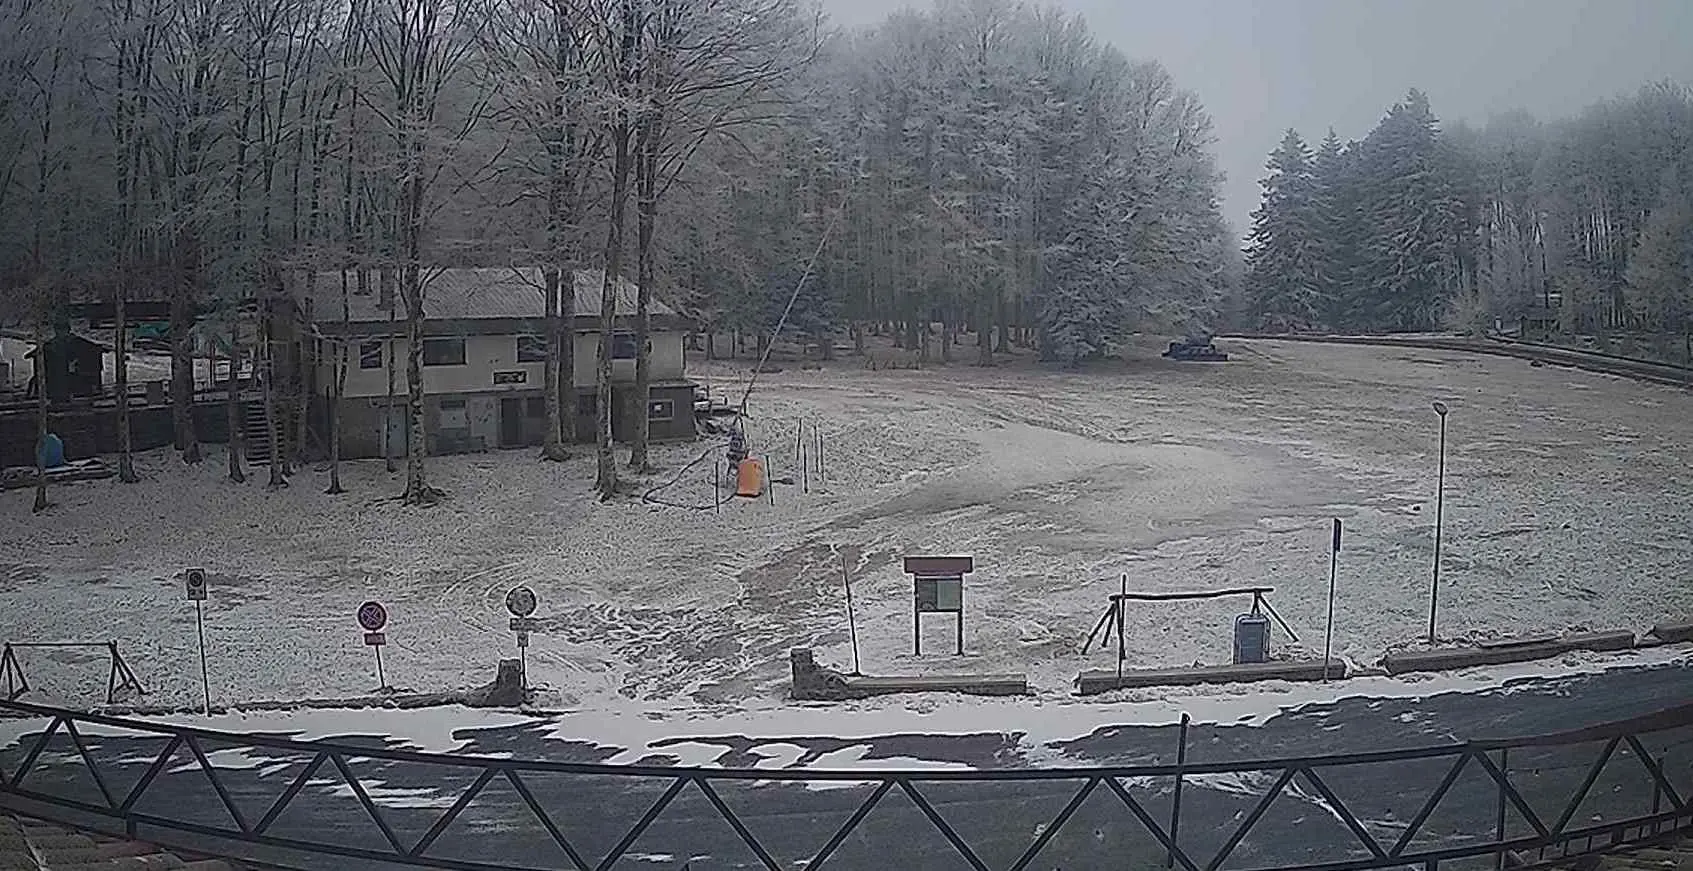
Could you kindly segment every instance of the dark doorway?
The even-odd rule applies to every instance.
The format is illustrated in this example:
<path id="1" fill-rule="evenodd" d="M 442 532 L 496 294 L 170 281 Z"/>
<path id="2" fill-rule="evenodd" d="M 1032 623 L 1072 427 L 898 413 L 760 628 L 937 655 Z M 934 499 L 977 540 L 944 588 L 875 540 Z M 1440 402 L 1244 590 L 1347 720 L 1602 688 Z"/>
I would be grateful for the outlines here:
<path id="1" fill-rule="evenodd" d="M 502 398 L 501 404 L 500 443 L 502 447 L 517 447 L 523 444 L 524 400 L 520 398 Z"/>

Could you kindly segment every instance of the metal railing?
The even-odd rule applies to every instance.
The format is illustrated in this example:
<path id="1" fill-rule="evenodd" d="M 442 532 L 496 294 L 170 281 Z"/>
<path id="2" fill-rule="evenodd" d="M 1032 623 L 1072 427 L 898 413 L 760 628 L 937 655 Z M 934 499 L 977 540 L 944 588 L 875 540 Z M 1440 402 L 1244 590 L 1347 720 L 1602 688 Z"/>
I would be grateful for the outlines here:
<path id="1" fill-rule="evenodd" d="M 637 867 L 722 868 L 732 848 L 764 869 L 861 867 L 1100 868 L 1088 850 L 1109 850 L 1112 867 L 1165 867 L 1204 871 L 1241 867 L 1361 871 L 1368 868 L 1517 867 L 1647 842 L 1693 829 L 1693 704 L 1577 732 L 1386 751 L 1254 761 L 1209 761 L 1112 767 L 981 770 L 841 770 L 630 766 L 420 752 L 344 741 L 305 741 L 103 716 L 14 702 L 0 702 L 0 717 L 31 719 L 28 732 L 0 751 L 0 803 L 74 824 L 114 823 L 172 846 L 263 862 L 327 856 L 385 865 L 489 871 L 514 868 L 610 869 L 639 859 Z M 339 812 L 286 822 L 301 804 L 339 801 Z M 830 837 L 799 850 L 794 832 L 821 821 Z M 868 821 L 897 803 L 907 809 L 898 820 Z M 844 847 L 868 849 L 874 859 L 854 863 Z M 214 765 L 213 757 L 232 750 L 240 761 Z M 1123 844 L 1127 835 L 1142 836 L 1139 854 Z M 557 851 L 551 863 L 535 864 L 543 847 Z M 1318 837 L 1320 821 L 1339 837 Z"/>

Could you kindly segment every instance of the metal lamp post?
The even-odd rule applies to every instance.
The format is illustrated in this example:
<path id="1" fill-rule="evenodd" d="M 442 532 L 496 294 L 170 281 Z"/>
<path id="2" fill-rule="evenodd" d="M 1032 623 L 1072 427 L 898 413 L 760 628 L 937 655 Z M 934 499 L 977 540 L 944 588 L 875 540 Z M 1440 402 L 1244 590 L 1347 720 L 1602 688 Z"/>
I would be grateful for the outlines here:
<path id="1" fill-rule="evenodd" d="M 1431 645 L 1435 644 L 1436 619 L 1442 538 L 1446 426 L 1446 421 L 1449 409 L 1443 402 L 1435 401 L 1432 406 L 1439 418 L 1439 454 L 1438 465 L 1436 526 L 1427 641 Z"/>

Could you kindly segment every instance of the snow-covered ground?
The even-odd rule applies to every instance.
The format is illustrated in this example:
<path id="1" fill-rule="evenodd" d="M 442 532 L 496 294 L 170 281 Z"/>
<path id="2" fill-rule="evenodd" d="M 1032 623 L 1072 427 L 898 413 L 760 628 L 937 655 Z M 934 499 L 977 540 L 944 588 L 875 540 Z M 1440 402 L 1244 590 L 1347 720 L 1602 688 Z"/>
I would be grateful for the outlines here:
<path id="1" fill-rule="evenodd" d="M 751 439 L 780 477 L 792 476 L 796 420 L 823 430 L 824 473 L 720 512 L 590 500 L 591 455 L 550 466 L 527 451 L 431 459 L 431 474 L 451 499 L 433 510 L 406 509 L 391 499 L 403 483 L 375 461 L 345 465 L 346 496 L 323 496 L 327 473 L 308 469 L 282 492 L 224 481 L 221 452 L 190 470 L 163 452 L 140 457 L 143 483 L 92 482 L 58 489 L 56 509 L 34 518 L 28 491 L 0 494 L 0 639 L 117 639 L 157 704 L 195 704 L 200 696 L 193 616 L 176 572 L 194 564 L 212 573 L 206 627 L 214 701 L 343 697 L 369 692 L 376 678 L 353 615 L 360 600 L 381 599 L 392 616 L 384 658 L 390 684 L 424 691 L 481 683 L 513 648 L 502 601 L 510 586 L 527 583 L 540 595 L 542 627 L 529 650 L 529 669 L 548 706 L 617 716 L 696 717 L 784 706 L 790 646 L 811 645 L 827 665 L 851 666 L 841 564 L 851 576 L 864 672 L 1026 671 L 1042 699 L 1004 704 L 1084 706 L 1069 696 L 1077 670 L 1112 667 L 1112 652 L 1078 653 L 1124 572 L 1131 591 L 1192 590 L 1262 583 L 1302 640 L 1296 649 L 1277 631 L 1280 653 L 1321 653 L 1327 591 L 1329 518 L 1346 521 L 1335 621 L 1336 653 L 1365 665 L 1425 632 L 1433 533 L 1438 398 L 1451 405 L 1440 635 L 1454 638 L 1617 626 L 1642 631 L 1655 621 L 1692 612 L 1693 393 L 1506 359 L 1434 351 L 1235 341 L 1222 367 L 1138 359 L 1079 374 L 1023 366 L 867 373 L 851 366 L 762 375 L 752 401 Z M 1228 661 L 1230 624 L 1247 602 L 1221 600 L 1134 606 L 1127 641 L 1130 667 Z M 898 558 L 915 553 L 973 553 L 978 570 L 966 583 L 966 657 L 952 656 L 948 619 L 926 617 L 925 656 L 911 656 L 911 592 Z M 104 658 L 30 651 L 22 656 L 41 698 L 92 700 L 104 691 Z M 710 457 L 659 494 L 669 501 L 710 505 Z M 712 443 L 662 447 L 651 485 L 668 481 Z M 854 705 L 858 712 L 924 711 L 944 702 L 892 698 Z M 704 379 L 739 396 L 745 366 L 706 368 Z"/>

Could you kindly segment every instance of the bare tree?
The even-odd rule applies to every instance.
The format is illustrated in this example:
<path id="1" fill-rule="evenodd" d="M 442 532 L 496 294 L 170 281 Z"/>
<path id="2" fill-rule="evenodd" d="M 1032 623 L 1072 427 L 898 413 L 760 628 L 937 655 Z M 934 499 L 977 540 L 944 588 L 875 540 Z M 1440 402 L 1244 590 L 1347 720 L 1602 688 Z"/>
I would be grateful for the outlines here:
<path id="1" fill-rule="evenodd" d="M 596 476 L 595 489 L 602 501 L 611 499 L 619 486 L 612 446 L 614 412 L 612 387 L 614 334 L 624 252 L 624 227 L 630 184 L 636 98 L 641 75 L 642 32 L 645 25 L 645 4 L 634 0 L 615 0 L 608 30 L 608 108 L 606 114 L 606 128 L 612 154 L 611 185 L 607 222 L 596 367 Z"/>
<path id="2" fill-rule="evenodd" d="M 603 149 L 603 131 L 592 123 L 595 97 L 592 78 L 598 71 L 585 0 L 501 0 L 496 26 L 488 30 L 489 55 L 500 75 L 503 104 L 496 115 L 538 142 L 543 154 L 539 174 L 546 199 L 545 234 L 542 264 L 547 353 L 544 387 L 547 423 L 541 457 L 555 462 L 567 458 L 566 428 L 574 429 L 575 399 L 573 371 L 575 274 L 581 262 L 581 223 L 589 180 Z"/>
<path id="3" fill-rule="evenodd" d="M 397 194 L 398 292 L 406 313 L 408 429 L 409 437 L 403 502 L 414 505 L 433 505 L 445 495 L 427 481 L 423 375 L 424 297 L 427 279 L 423 262 L 423 243 L 427 225 L 436 208 L 429 198 L 455 146 L 461 144 L 485 113 L 487 94 L 476 94 L 457 125 L 442 125 L 440 117 L 446 91 L 470 73 L 479 31 L 486 21 L 486 10 L 470 0 L 372 0 L 362 33 L 378 72 L 389 87 L 392 102 L 373 110 L 393 138 L 399 179 Z"/>
<path id="4" fill-rule="evenodd" d="M 716 3 L 697 3 L 684 0 L 650 0 L 646 17 L 644 56 L 638 59 L 642 74 L 636 85 L 641 98 L 635 103 L 634 169 L 637 221 L 636 376 L 629 466 L 640 473 L 649 468 L 651 362 L 650 307 L 655 275 L 653 249 L 660 199 L 705 142 L 733 126 L 761 119 L 783 98 L 776 89 L 816 55 L 819 45 L 816 17 L 807 17 L 793 0 L 728 0 Z"/>

